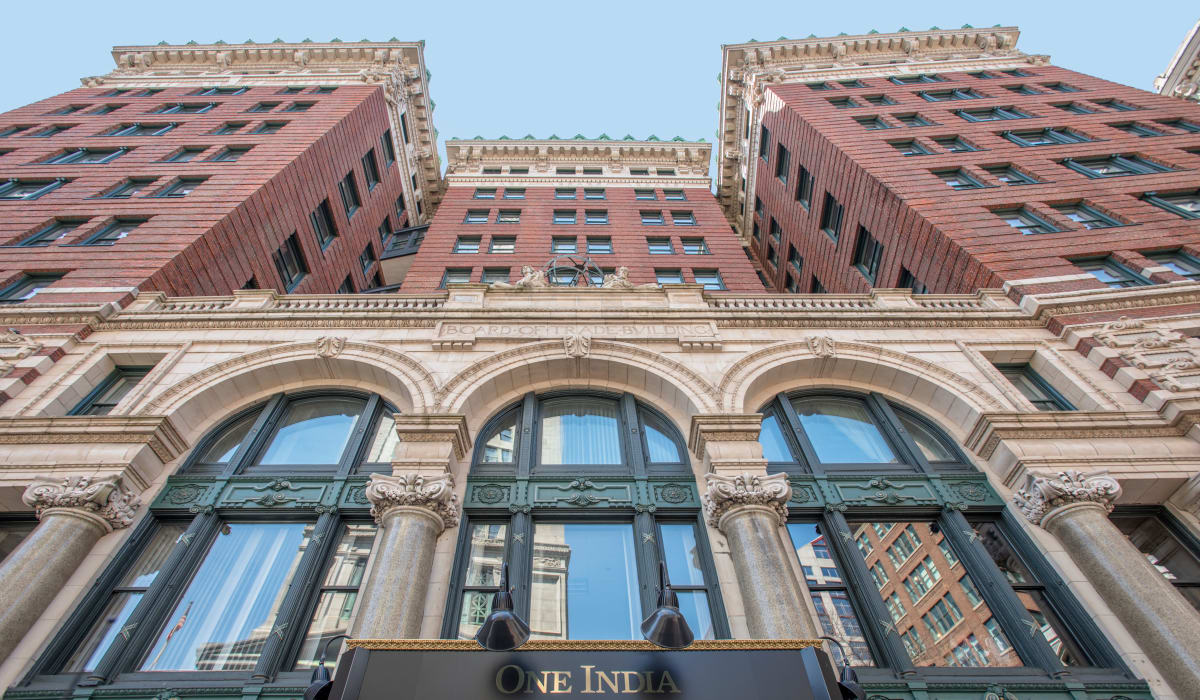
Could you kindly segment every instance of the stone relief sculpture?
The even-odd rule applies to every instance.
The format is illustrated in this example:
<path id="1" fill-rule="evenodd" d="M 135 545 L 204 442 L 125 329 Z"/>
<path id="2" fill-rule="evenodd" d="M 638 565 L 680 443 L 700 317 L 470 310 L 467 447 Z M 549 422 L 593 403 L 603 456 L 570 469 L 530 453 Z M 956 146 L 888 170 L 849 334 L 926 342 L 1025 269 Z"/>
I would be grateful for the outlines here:
<path id="1" fill-rule="evenodd" d="M 496 282 L 489 284 L 490 288 L 501 289 L 521 289 L 544 288 L 551 286 L 544 271 L 536 269 L 528 264 L 522 267 L 522 276 L 516 283 L 500 282 Z"/>

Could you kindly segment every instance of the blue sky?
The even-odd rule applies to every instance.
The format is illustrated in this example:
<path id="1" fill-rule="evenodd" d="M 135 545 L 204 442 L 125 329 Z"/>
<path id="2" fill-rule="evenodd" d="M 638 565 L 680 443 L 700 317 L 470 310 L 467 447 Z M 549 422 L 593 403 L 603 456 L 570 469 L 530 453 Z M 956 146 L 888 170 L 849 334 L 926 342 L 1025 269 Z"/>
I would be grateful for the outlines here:
<path id="1" fill-rule="evenodd" d="M 1018 47 L 1029 53 L 1046 53 L 1059 65 L 1148 90 L 1200 13 L 1196 0 L 1164 0 L 1143 13 L 1126 2 L 1029 1 L 896 3 L 867 0 L 856 2 L 624 2 L 409 2 L 221 0 L 186 2 L 128 0 L 122 3 L 66 0 L 59 2 L 8 2 L 0 32 L 0 53 L 9 71 L 0 102 L 0 112 L 79 86 L 79 77 L 111 71 L 111 45 L 256 40 L 298 40 L 424 39 L 439 137 L 586 135 L 682 137 L 712 141 L 716 127 L 721 44 L 804 36 L 939 27 L 1018 25 L 1023 32 Z"/>

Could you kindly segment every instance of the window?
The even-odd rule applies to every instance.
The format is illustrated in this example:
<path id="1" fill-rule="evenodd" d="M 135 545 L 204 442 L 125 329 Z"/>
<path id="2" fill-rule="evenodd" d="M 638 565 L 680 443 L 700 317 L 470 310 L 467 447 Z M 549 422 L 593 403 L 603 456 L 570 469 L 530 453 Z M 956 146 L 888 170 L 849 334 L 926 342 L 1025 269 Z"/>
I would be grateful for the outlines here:
<path id="1" fill-rule="evenodd" d="M 1142 108 L 1114 99 L 1106 99 L 1104 100 L 1093 100 L 1092 102 L 1102 108 L 1106 108 L 1115 111 L 1135 111 Z"/>
<path id="2" fill-rule="evenodd" d="M 360 254 L 359 259 L 361 268 L 365 277 L 367 277 L 369 269 L 374 265 L 377 260 L 377 257 L 373 248 L 373 244 L 369 243 Z"/>
<path id="3" fill-rule="evenodd" d="M 473 199 L 496 199 L 497 188 L 475 188 L 473 195 Z"/>
<path id="4" fill-rule="evenodd" d="M 190 194 L 204 182 L 205 178 L 178 178 L 156 194 L 155 197 L 176 198 L 184 197 Z"/>
<path id="5" fill-rule="evenodd" d="M 86 245 L 113 245 L 116 241 L 125 237 L 131 233 L 146 220 L 143 219 L 116 219 L 82 242 Z"/>
<path id="6" fill-rule="evenodd" d="M 806 84 L 810 89 L 818 91 L 824 91 L 833 89 L 831 85 L 825 82 L 811 82 Z"/>
<path id="7" fill-rule="evenodd" d="M 525 199 L 525 194 L 526 192 L 525 188 L 515 188 L 505 187 L 503 194 L 503 199 Z"/>
<path id="8" fill-rule="evenodd" d="M 800 202 L 806 209 L 810 207 L 813 185 L 813 178 L 804 166 L 798 166 L 797 171 L 797 186 L 795 196 L 796 201 Z"/>
<path id="9" fill-rule="evenodd" d="M 1067 112 L 1075 114 L 1092 114 L 1097 111 L 1080 103 L 1071 102 L 1073 103 L 1067 103 L 1053 104 L 1052 106 Z"/>
<path id="10" fill-rule="evenodd" d="M 1031 116 L 1012 107 L 995 107 L 988 109 L 964 110 L 956 110 L 956 114 L 966 121 L 974 122 L 995 121 L 1028 118 Z"/>
<path id="11" fill-rule="evenodd" d="M 458 236 L 453 249 L 453 253 L 458 254 L 474 254 L 479 252 L 481 243 L 481 237 L 477 236 Z"/>
<path id="12" fill-rule="evenodd" d="M 921 74 L 920 75 L 904 76 L 892 76 L 888 79 L 894 84 L 901 85 L 940 82 L 946 80 L 939 75 Z"/>
<path id="13" fill-rule="evenodd" d="M 647 238 L 648 249 L 650 254 L 674 254 L 673 244 L 670 238 L 662 237 Z"/>
<path id="14" fill-rule="evenodd" d="M 1198 124 L 1181 119 L 1174 119 L 1172 120 L 1165 120 L 1158 122 L 1164 125 L 1170 127 L 1186 132 L 1193 133 L 1200 133 L 1200 124 Z"/>
<path id="15" fill-rule="evenodd" d="M 608 214 L 607 210 L 585 210 L 585 224 L 608 224 Z"/>
<path id="16" fill-rule="evenodd" d="M 464 223 L 469 224 L 487 224 L 489 217 L 489 210 L 483 209 L 478 210 L 468 210 L 465 215 L 464 219 Z"/>
<path id="17" fill-rule="evenodd" d="M 920 127 L 933 125 L 933 123 L 920 115 L 915 113 L 907 114 L 892 115 L 902 124 L 911 127 Z"/>
<path id="18" fill-rule="evenodd" d="M 1041 130 L 1016 132 L 1006 131 L 1001 134 L 1006 139 L 1023 147 L 1029 147 L 1076 143 L 1093 141 L 1089 137 L 1069 129 L 1046 128 Z"/>
<path id="19" fill-rule="evenodd" d="M 556 175 L 574 175 L 578 172 L 576 167 L 556 167 L 555 172 Z"/>
<path id="20" fill-rule="evenodd" d="M 1027 364 L 1017 365 L 997 365 L 997 367 L 1009 382 L 1015 387 L 1040 411 L 1064 411 L 1075 410 L 1073 406 L 1047 383 L 1042 377 Z"/>
<path id="21" fill-rule="evenodd" d="M 380 138 L 381 145 L 386 168 L 396 161 L 396 156 L 394 144 L 390 130 L 384 131 Z"/>
<path id="22" fill-rule="evenodd" d="M 354 174 L 351 170 L 338 184 L 339 195 L 348 220 L 358 211 L 361 206 L 361 202 Z"/>
<path id="23" fill-rule="evenodd" d="M 718 269 L 693 269 L 693 275 L 695 283 L 703 285 L 704 290 L 718 291 L 722 291 L 726 289 Z"/>
<path id="24" fill-rule="evenodd" d="M 855 121 L 864 128 L 870 130 L 879 130 L 892 128 L 882 120 L 879 116 L 869 116 L 867 117 L 856 117 Z"/>
<path id="25" fill-rule="evenodd" d="M 1166 135 L 1165 132 L 1140 123 L 1130 122 L 1131 123 L 1110 124 L 1111 127 L 1129 134 L 1141 137 L 1154 137 Z"/>
<path id="26" fill-rule="evenodd" d="M 387 248 L 386 243 L 393 230 L 389 215 L 385 215 L 377 229 L 381 243 L 385 244 L 384 245 L 385 252 Z"/>
<path id="27" fill-rule="evenodd" d="M 791 293 L 800 293 L 800 289 L 798 280 L 794 276 L 789 273 L 786 276 L 785 290 Z M 760 272 L 760 281 L 766 281 L 762 279 Z M 768 285 L 764 284 L 764 288 Z"/>
<path id="28" fill-rule="evenodd" d="M 806 573 L 818 567 L 822 570 L 822 580 L 818 582 L 811 578 L 807 583 L 812 601 L 817 611 L 821 632 L 842 642 L 849 651 L 849 663 L 858 666 L 874 666 L 875 662 L 866 641 L 859 615 L 849 596 L 847 584 L 838 567 L 829 567 L 829 549 L 822 534 L 823 528 L 821 524 L 810 522 L 788 522 L 787 529 L 795 553 Z M 826 569 L 831 569 L 832 576 L 826 573 Z"/>
<path id="29" fill-rule="evenodd" d="M 63 132 L 71 128 L 72 125 L 52 125 L 43 128 L 31 133 L 23 134 L 23 136 L 28 137 L 48 138 Z"/>
<path id="30" fill-rule="evenodd" d="M 400 123 L 403 142 L 406 144 L 410 144 L 410 139 L 409 130 L 407 122 L 407 112 L 400 114 Z"/>
<path id="31" fill-rule="evenodd" d="M 88 114 L 92 115 L 101 115 L 110 113 L 125 106 L 121 104 L 104 104 L 99 106 Z"/>
<path id="32" fill-rule="evenodd" d="M 1166 267 L 1177 274 L 1192 280 L 1200 279 L 1200 261 L 1180 250 L 1162 252 L 1145 254 L 1145 257 L 1161 266 Z"/>
<path id="33" fill-rule="evenodd" d="M 788 257 L 788 264 L 794 269 L 798 276 L 803 273 L 803 259 L 795 247 L 789 244 Z"/>
<path id="34" fill-rule="evenodd" d="M 174 113 L 185 114 L 193 114 L 204 113 L 215 107 L 216 103 L 176 103 L 163 105 L 151 111 L 151 113 L 162 114 Z"/>
<path id="35" fill-rule="evenodd" d="M 320 86 L 314 89 L 314 94 L 329 94 L 333 92 L 337 89 L 336 86 Z"/>
<path id="36" fill-rule="evenodd" d="M 950 152 L 969 152 L 979 150 L 961 138 L 956 136 L 932 139 L 934 142 L 944 149 Z"/>
<path id="37" fill-rule="evenodd" d="M 839 97 L 837 98 L 831 98 L 828 100 L 830 104 L 836 108 L 842 109 L 847 108 L 854 108 L 862 106 L 849 97 Z"/>
<path id="38" fill-rule="evenodd" d="M 649 169 L 645 168 L 630 168 L 629 173 L 632 176 L 649 176 Z"/>
<path id="39" fill-rule="evenodd" d="M 213 162 L 233 162 L 238 160 L 253 147 L 249 146 L 239 146 L 237 147 L 226 147 L 220 151 L 209 160 Z"/>
<path id="40" fill-rule="evenodd" d="M 995 214 L 1010 226 L 1023 234 L 1053 233 L 1059 230 L 1048 222 L 1024 208 L 995 211 Z"/>
<path id="41" fill-rule="evenodd" d="M 1083 225 L 1087 229 L 1095 229 L 1121 226 L 1119 222 L 1089 206 L 1081 203 L 1070 204 L 1057 206 L 1054 208 L 1065 217 Z"/>
<path id="42" fill-rule="evenodd" d="M 684 282 L 680 269 L 661 269 L 655 268 L 656 281 L 660 286 L 668 284 L 683 284 Z"/>
<path id="43" fill-rule="evenodd" d="M 1142 199 L 1152 204 L 1184 218 L 1193 219 L 1200 219 L 1200 191 L 1195 192 L 1172 194 L 1161 194 L 1150 192 L 1143 195 Z"/>
<path id="44" fill-rule="evenodd" d="M 578 245 L 576 237 L 553 237 L 551 243 L 551 253 L 556 254 L 573 254 L 578 252 Z"/>
<path id="45" fill-rule="evenodd" d="M 879 95 L 870 95 L 862 96 L 862 99 L 873 105 L 889 105 L 896 104 L 895 100 L 886 95 L 881 94 Z"/>
<path id="46" fill-rule="evenodd" d="M 1078 267 L 1113 289 L 1150 285 L 1150 281 L 1135 273 L 1111 258 L 1100 258 L 1096 259 L 1071 261 Z"/>
<path id="47" fill-rule="evenodd" d="M 573 200 L 577 198 L 577 190 L 573 188 L 555 188 L 555 199 L 569 199 Z M 642 192 L 645 190 L 638 190 L 634 192 Z M 653 189 L 649 191 L 653 194 Z"/>
<path id="48" fill-rule="evenodd" d="M 211 132 L 214 135 L 224 135 L 235 134 L 247 125 L 247 122 L 226 122 Z M 119 134 L 110 134 L 105 135 L 121 135 Z"/>
<path id="49" fill-rule="evenodd" d="M 517 167 L 509 166 L 509 173 L 515 175 L 526 175 L 530 172 L 528 167 Z"/>
<path id="50" fill-rule="evenodd" d="M 502 282 L 506 283 L 510 280 L 511 269 L 506 267 L 499 268 L 493 267 L 485 267 L 482 273 L 481 282 L 487 284 Z"/>
<path id="51" fill-rule="evenodd" d="M 856 79 L 850 80 L 843 80 L 837 81 L 840 85 L 846 88 L 862 88 L 867 86 L 860 80 Z"/>
<path id="52" fill-rule="evenodd" d="M 553 224 L 564 225 L 575 224 L 577 219 L 577 210 L 566 210 L 556 209 L 553 213 Z"/>
<path id="53" fill-rule="evenodd" d="M 900 275 L 897 284 L 897 288 L 907 289 L 911 289 L 914 294 L 924 294 L 928 293 L 927 287 L 915 277 L 915 275 L 907 269 L 902 267 Z"/>
<path id="54" fill-rule="evenodd" d="M 769 158 L 770 135 L 769 129 L 765 125 L 761 125 L 760 130 L 759 157 L 765 161 Z"/>
<path id="55" fill-rule="evenodd" d="M 337 228 L 328 199 L 324 199 L 310 215 L 310 220 L 319 246 L 323 250 L 331 243 L 338 234 Z"/>
<path id="56" fill-rule="evenodd" d="M 844 208 L 828 191 L 825 195 L 820 224 L 820 229 L 836 242 L 840 233 L 841 226 Z"/>
<path id="57" fill-rule="evenodd" d="M 249 89 L 244 87 L 219 87 L 203 88 L 192 93 L 193 95 L 202 96 L 229 96 L 242 94 Z"/>
<path id="58" fill-rule="evenodd" d="M 153 96 L 163 91 L 162 87 L 155 89 L 144 89 L 131 96 L 135 97 L 146 97 Z"/>
<path id="59" fill-rule="evenodd" d="M 1092 178 L 1099 178 L 1167 172 L 1172 169 L 1136 155 L 1113 155 L 1105 157 L 1080 159 L 1066 159 L 1061 163 L 1069 168 Z"/>
<path id="60" fill-rule="evenodd" d="M 635 196 L 635 200 L 656 200 L 657 196 L 655 190 L 651 189 L 635 189 L 634 192 Z"/>
<path id="61" fill-rule="evenodd" d="M 1131 507 L 1116 509 L 1109 518 L 1147 558 L 1154 567 L 1195 607 L 1200 611 L 1200 554 L 1197 550 L 1195 537 L 1167 510 Z"/>
<path id="62" fill-rule="evenodd" d="M 464 284 L 470 282 L 472 268 L 446 268 L 442 279 L 439 288 L 446 288 L 448 284 Z"/>
<path id="63" fill-rule="evenodd" d="M 602 175 L 602 168 L 596 167 L 582 167 L 582 175 Z M 660 172 L 659 174 L 664 174 Z"/>
<path id="64" fill-rule="evenodd" d="M 494 236 L 490 239 L 489 246 L 489 253 L 496 254 L 509 254 L 515 252 L 515 245 L 516 239 L 512 237 L 498 237 Z"/>
<path id="65" fill-rule="evenodd" d="M 817 277 L 814 275 L 811 281 L 810 286 L 810 292 L 814 294 L 823 294 L 827 293 L 827 290 Z"/>
<path id="66" fill-rule="evenodd" d="M 288 293 L 292 292 L 304 278 L 308 272 L 308 267 L 305 261 L 303 253 L 295 233 L 292 233 L 273 254 L 273 260 L 283 283 L 284 291 Z"/>
<path id="67" fill-rule="evenodd" d="M 673 225 L 678 226 L 696 226 L 697 222 L 693 212 L 691 211 L 683 211 L 671 210 L 671 216 Z"/>
<path id="68" fill-rule="evenodd" d="M 51 180 L 27 180 L 11 179 L 6 182 L 0 183 L 0 200 L 34 200 L 62 186 L 67 180 L 59 178 Z"/>
<path id="69" fill-rule="evenodd" d="M 584 188 L 584 200 L 602 200 L 606 199 L 606 193 L 604 188 Z"/>
<path id="70" fill-rule="evenodd" d="M 878 273 L 883 251 L 883 246 L 864 227 L 860 226 L 858 231 L 852 264 L 862 273 L 870 283 L 874 284 Z"/>
<path id="71" fill-rule="evenodd" d="M 934 175 L 940 178 L 950 187 L 955 190 L 974 189 L 983 188 L 984 186 L 981 182 L 959 169 L 960 170 L 934 172 Z"/>
<path id="72" fill-rule="evenodd" d="M 363 168 L 366 183 L 369 191 L 373 190 L 380 182 L 380 177 L 376 161 L 375 151 L 372 147 L 362 158 L 361 161 Z"/>
<path id="73" fill-rule="evenodd" d="M 774 217 L 771 216 L 769 226 L 769 234 L 772 240 L 777 244 L 781 242 L 782 229 Z"/>
<path id="74" fill-rule="evenodd" d="M 1020 95 L 1033 95 L 1042 94 L 1041 92 L 1028 85 L 1022 84 L 1020 85 L 1015 85 L 1005 86 L 1005 89 Z"/>
<path id="75" fill-rule="evenodd" d="M 1056 82 L 1052 83 L 1043 83 L 1042 86 L 1053 91 L 1065 93 L 1078 92 L 1079 88 L 1060 82 Z"/>
<path id="76" fill-rule="evenodd" d="M 684 254 L 693 255 L 706 255 L 711 253 L 707 246 L 704 238 L 681 238 L 681 249 Z"/>
<path id="77" fill-rule="evenodd" d="M 956 88 L 952 89 L 935 91 L 921 91 L 916 94 L 928 102 L 950 101 L 970 99 L 979 99 L 985 97 L 970 88 Z"/>
<path id="78" fill-rule="evenodd" d="M 931 151 L 915 140 L 908 140 L 906 141 L 889 142 L 890 145 L 905 156 L 931 155 Z"/>
<path id="79" fill-rule="evenodd" d="M 777 156 L 775 166 L 775 176 L 786 185 L 788 179 L 790 164 L 790 154 L 787 148 L 781 143 L 777 145 Z"/>
<path id="80" fill-rule="evenodd" d="M 279 94 L 298 94 L 302 92 L 306 88 L 299 86 L 289 86 L 283 88 L 276 93 Z"/>
<path id="81" fill-rule="evenodd" d="M 347 275 L 339 286 L 335 293 L 338 294 L 352 294 L 356 293 L 351 275 Z"/>
<path id="82" fill-rule="evenodd" d="M 33 127 L 25 125 L 27 126 L 12 125 L 14 126 L 0 127 L 0 138 L 12 136 Z"/>
<path id="83" fill-rule="evenodd" d="M 283 111 L 290 112 L 297 112 L 308 111 L 316 103 L 310 102 L 293 102 L 286 107 Z"/>
<path id="84" fill-rule="evenodd" d="M 607 237 L 587 237 L 587 254 L 613 254 L 613 246 L 611 238 Z"/>
<path id="85" fill-rule="evenodd" d="M 1038 181 L 1032 176 L 1018 170 L 1010 164 L 987 166 L 984 170 L 989 173 L 1005 184 L 1009 185 L 1036 184 Z"/>
<path id="86" fill-rule="evenodd" d="M 184 162 L 190 162 L 206 150 L 204 147 L 186 147 L 176 151 L 166 158 L 164 162 L 173 162 L 177 163 Z"/>
<path id="87" fill-rule="evenodd" d="M 128 89 L 112 89 L 101 96 L 108 97 L 113 97 L 122 96 L 131 91 Z"/>
<path id="88" fill-rule="evenodd" d="M 102 149 L 94 148 L 82 148 L 74 150 L 64 151 L 40 162 L 44 164 L 65 164 L 69 163 L 86 164 L 101 164 L 111 162 L 128 151 L 124 148 Z"/>
<path id="89" fill-rule="evenodd" d="M 107 415 L 148 373 L 152 367 L 126 367 L 118 366 L 105 379 L 78 404 L 67 415 Z"/>
<path id="90" fill-rule="evenodd" d="M 55 220 L 37 231 L 32 235 L 20 241 L 17 245 L 22 246 L 45 246 L 64 237 L 79 227 L 84 222 L 68 220 Z"/>
<path id="91" fill-rule="evenodd" d="M 26 301 L 32 298 L 41 290 L 51 285 L 63 277 L 61 274 L 25 273 L 6 287 L 0 290 L 0 303 L 18 303 Z"/>
<path id="92" fill-rule="evenodd" d="M 178 125 L 175 123 L 161 124 L 135 123 L 119 125 L 100 135 L 107 136 L 154 136 L 166 133 L 174 129 Z M 237 124 L 226 123 L 221 129 L 231 128 L 235 131 L 246 123 Z"/>
<path id="93" fill-rule="evenodd" d="M 520 223 L 521 210 L 502 209 L 498 210 L 496 222 L 499 224 L 515 224 Z"/>

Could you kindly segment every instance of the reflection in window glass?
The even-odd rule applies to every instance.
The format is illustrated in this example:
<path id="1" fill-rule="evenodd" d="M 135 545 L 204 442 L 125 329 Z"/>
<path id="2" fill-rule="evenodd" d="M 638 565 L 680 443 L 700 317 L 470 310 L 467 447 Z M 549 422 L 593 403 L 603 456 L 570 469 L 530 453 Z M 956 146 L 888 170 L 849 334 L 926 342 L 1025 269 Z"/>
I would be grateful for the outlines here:
<path id="1" fill-rule="evenodd" d="M 715 639 L 715 633 L 706 590 L 704 577 L 694 525 L 689 523 L 660 524 L 660 537 L 671 584 L 678 596 L 680 609 L 697 639 Z"/>
<path id="2" fill-rule="evenodd" d="M 503 523 L 473 523 L 471 527 L 469 552 L 464 576 L 463 593 L 458 632 L 459 639 L 472 639 L 490 612 L 494 594 L 499 588 L 506 543 L 507 525 Z"/>
<path id="3" fill-rule="evenodd" d="M 794 460 L 781 430 L 778 419 L 775 414 L 771 413 L 764 416 L 759 436 L 759 441 L 762 446 L 764 458 L 769 462 L 789 462 Z"/>
<path id="4" fill-rule="evenodd" d="M 271 633 L 283 592 L 308 541 L 312 526 L 301 523 L 233 523 L 226 525 L 217 537 L 139 669 L 143 671 L 196 670 L 252 671 L 267 637 Z"/>
<path id="5" fill-rule="evenodd" d="M 395 427 L 394 415 L 385 411 L 380 417 L 377 429 L 364 462 L 369 463 L 391 463 L 399 439 Z"/>
<path id="6" fill-rule="evenodd" d="M 1200 610 L 1200 558 L 1165 526 L 1161 519 L 1153 515 L 1130 515 L 1114 514 L 1111 518 L 1116 525 L 1145 556 L 1152 565 L 1179 590 L 1192 605 Z"/>
<path id="7" fill-rule="evenodd" d="M 640 639 L 641 607 L 632 526 L 628 524 L 558 523 L 535 523 L 530 615 L 529 621 L 534 639 Z"/>
<path id="8" fill-rule="evenodd" d="M 819 460 L 823 463 L 897 463 L 896 458 L 862 402 L 856 399 L 840 397 L 799 397 L 791 400 L 806 435 L 812 444 Z"/>
<path id="9" fill-rule="evenodd" d="M 682 461 L 679 449 L 675 441 L 668 436 L 668 429 L 655 417 L 647 413 L 643 413 L 643 421 L 648 452 L 648 461 L 652 463 L 677 463 Z"/>
<path id="10" fill-rule="evenodd" d="M 483 462 L 492 463 L 507 463 L 513 461 L 515 437 L 516 431 L 516 414 L 514 413 L 501 421 L 501 425 L 484 444 Z"/>
<path id="11" fill-rule="evenodd" d="M 64 667 L 64 671 L 86 671 L 93 670 L 115 638 L 125 626 L 126 622 L 152 582 L 185 529 L 183 524 L 160 524 L 137 559 L 117 584 L 118 590 L 112 594 L 103 612 Z"/>
<path id="12" fill-rule="evenodd" d="M 0 561 L 7 557 L 32 531 L 37 525 L 37 521 L 13 521 L 0 523 Z"/>
<path id="13" fill-rule="evenodd" d="M 214 441 L 197 461 L 200 464 L 225 464 L 231 460 L 260 413 L 255 411 L 250 414 L 238 420 L 224 431 L 218 439 Z"/>
<path id="14" fill-rule="evenodd" d="M 359 399 L 324 397 L 292 402 L 288 407 L 270 443 L 258 462 L 262 465 L 305 464 L 333 465 L 339 461 L 349 438 L 352 429 L 363 407 L 363 401 Z"/>
<path id="15" fill-rule="evenodd" d="M 882 568 L 888 579 L 880 588 L 880 594 L 888 605 L 895 628 L 916 666 L 979 666 L 1002 667 L 1021 666 L 1022 662 L 998 625 L 986 626 L 993 615 L 969 577 L 962 575 L 962 569 L 953 567 L 958 558 L 948 561 L 949 543 L 926 522 L 878 522 L 856 524 L 855 537 L 876 534 L 879 543 L 863 557 L 868 569 Z"/>
<path id="16" fill-rule="evenodd" d="M 851 666 L 875 666 L 874 661 L 863 634 L 862 627 L 848 596 L 843 578 L 829 557 L 828 547 L 816 523 L 788 523 L 787 528 L 797 556 L 808 578 L 808 587 L 824 634 L 841 642 L 849 652 Z M 835 660 L 841 664 L 841 652 L 834 652 L 839 657 Z"/>
<path id="17" fill-rule="evenodd" d="M 896 415 L 904 428 L 928 461 L 932 463 L 943 462 L 955 462 L 959 461 L 952 451 L 928 428 L 922 423 L 900 411 L 896 411 Z"/>
<path id="18" fill-rule="evenodd" d="M 314 668 L 327 643 L 335 636 L 348 633 L 351 618 L 372 548 L 377 527 L 372 524 L 347 524 L 344 528 L 327 569 L 318 597 L 316 608 L 311 619 L 298 656 L 295 670 Z M 331 648 L 331 654 L 325 665 L 336 667 L 338 656 L 335 649 Z"/>
<path id="19" fill-rule="evenodd" d="M 542 402 L 541 439 L 541 463 L 546 465 L 617 464 L 622 463 L 618 424 L 618 406 L 616 401 L 586 397 L 553 398 Z"/>

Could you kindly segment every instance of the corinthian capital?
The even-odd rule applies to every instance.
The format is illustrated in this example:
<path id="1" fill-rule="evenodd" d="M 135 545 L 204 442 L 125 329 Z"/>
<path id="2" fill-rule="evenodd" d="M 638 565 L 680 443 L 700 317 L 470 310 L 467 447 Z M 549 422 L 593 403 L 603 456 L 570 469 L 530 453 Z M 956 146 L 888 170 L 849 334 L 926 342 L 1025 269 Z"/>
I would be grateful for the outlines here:
<path id="1" fill-rule="evenodd" d="M 1051 475 L 1028 473 L 1025 487 L 1017 491 L 1011 500 L 1032 523 L 1044 526 L 1053 515 L 1070 506 L 1082 504 L 1095 504 L 1108 511 L 1112 510 L 1114 500 L 1120 495 L 1121 489 L 1119 483 L 1104 472 L 1087 473 L 1076 470 L 1067 470 Z"/>
<path id="2" fill-rule="evenodd" d="M 710 525 L 718 526 L 721 519 L 726 513 L 738 507 L 747 505 L 764 506 L 773 510 L 777 515 L 781 524 L 785 523 L 787 516 L 786 503 L 791 495 L 791 489 L 786 474 L 760 475 L 745 473 L 730 476 L 711 473 L 706 475 L 707 489 L 703 499 L 705 514 Z"/>
<path id="3" fill-rule="evenodd" d="M 141 504 L 139 499 L 121 485 L 120 475 L 98 477 L 72 476 L 63 478 L 37 477 L 21 496 L 24 503 L 34 508 L 39 519 L 50 512 L 67 510 L 86 517 L 109 532 L 132 524 L 135 511 Z"/>
<path id="4" fill-rule="evenodd" d="M 372 504 L 371 514 L 381 525 L 383 516 L 392 508 L 402 506 L 426 509 L 440 519 L 445 528 L 457 526 L 459 515 L 458 498 L 454 491 L 454 477 L 448 473 L 433 476 L 410 473 L 390 475 L 372 474 L 365 490 L 365 495 Z"/>

